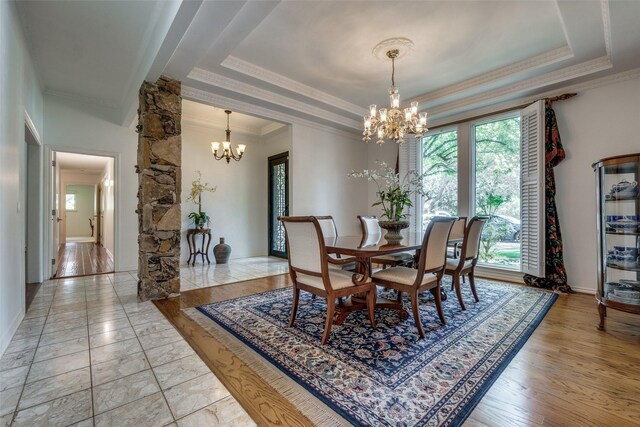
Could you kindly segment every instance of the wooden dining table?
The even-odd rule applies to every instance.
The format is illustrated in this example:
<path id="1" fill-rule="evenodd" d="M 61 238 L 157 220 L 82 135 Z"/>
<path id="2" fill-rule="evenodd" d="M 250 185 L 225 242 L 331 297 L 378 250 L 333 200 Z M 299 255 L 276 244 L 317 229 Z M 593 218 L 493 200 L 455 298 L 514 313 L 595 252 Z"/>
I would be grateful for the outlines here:
<path id="1" fill-rule="evenodd" d="M 421 249 L 423 234 L 404 231 L 402 241 L 398 244 L 388 244 L 381 235 L 340 236 L 325 238 L 325 248 L 327 253 L 340 256 L 354 257 L 362 261 L 370 274 L 372 265 L 371 258 L 402 252 L 413 252 Z M 335 319 L 334 324 L 342 324 L 347 316 L 353 311 L 366 309 L 366 299 L 355 296 L 340 304 L 341 309 Z M 408 318 L 408 314 L 401 301 L 377 297 L 375 308 L 391 309 L 397 311 L 403 319 Z"/>

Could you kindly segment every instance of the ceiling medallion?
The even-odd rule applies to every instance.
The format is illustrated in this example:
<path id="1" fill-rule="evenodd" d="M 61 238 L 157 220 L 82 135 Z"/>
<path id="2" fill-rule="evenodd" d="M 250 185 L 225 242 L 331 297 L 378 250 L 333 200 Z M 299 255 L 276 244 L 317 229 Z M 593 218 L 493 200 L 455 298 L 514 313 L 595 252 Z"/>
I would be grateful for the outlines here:
<path id="1" fill-rule="evenodd" d="M 413 42 L 405 38 L 392 38 L 381 42 L 372 51 L 374 56 L 381 58 L 382 54 L 392 62 L 391 86 L 389 90 L 390 108 L 378 108 L 375 104 L 369 105 L 369 114 L 364 117 L 363 141 L 368 143 L 373 135 L 377 136 L 377 144 L 381 145 L 387 140 L 392 140 L 400 144 L 404 141 L 404 137 L 409 134 L 413 134 L 418 140 L 427 130 L 427 112 L 418 112 L 418 101 L 412 102 L 409 108 L 400 109 L 400 96 L 398 90 L 395 86 L 395 60 L 405 56 L 413 47 Z"/>
<path id="2" fill-rule="evenodd" d="M 237 154 L 234 154 L 231 145 L 230 139 L 231 132 L 229 126 L 229 115 L 233 112 L 229 110 L 224 110 L 227 117 L 226 140 L 222 142 L 223 148 L 222 152 L 223 153 L 219 154 L 220 144 L 219 142 L 211 142 L 211 149 L 215 159 L 217 160 L 226 159 L 227 163 L 229 163 L 231 159 L 238 161 L 242 158 L 246 148 L 246 144 L 238 144 L 236 151 Z"/>

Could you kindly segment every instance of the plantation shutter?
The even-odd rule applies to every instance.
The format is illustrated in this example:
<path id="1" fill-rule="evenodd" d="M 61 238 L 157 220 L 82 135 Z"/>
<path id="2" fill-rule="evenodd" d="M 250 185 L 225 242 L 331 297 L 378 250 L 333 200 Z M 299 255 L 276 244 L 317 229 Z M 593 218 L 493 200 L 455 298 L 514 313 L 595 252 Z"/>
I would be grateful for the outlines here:
<path id="1" fill-rule="evenodd" d="M 409 170 L 414 170 L 421 174 L 422 168 L 422 160 L 421 162 L 422 147 L 421 140 L 416 140 L 414 136 L 409 136 L 399 147 L 399 169 L 400 179 L 404 178 Z M 409 215 L 409 231 L 420 234 L 422 233 L 422 197 L 415 194 L 411 194 L 411 199 L 412 207 L 405 212 Z"/>
<path id="2" fill-rule="evenodd" d="M 544 122 L 545 118 L 544 101 L 539 101 L 521 110 L 521 134 L 520 138 L 521 174 L 521 269 L 523 273 L 539 277 L 545 277 L 545 191 Z"/>

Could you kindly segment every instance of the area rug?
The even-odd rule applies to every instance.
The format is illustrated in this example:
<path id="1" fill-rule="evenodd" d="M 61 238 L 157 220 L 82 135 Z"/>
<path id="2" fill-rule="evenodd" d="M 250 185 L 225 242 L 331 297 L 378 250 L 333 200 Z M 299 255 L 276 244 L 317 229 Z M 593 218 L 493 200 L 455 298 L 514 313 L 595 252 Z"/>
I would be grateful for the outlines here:
<path id="1" fill-rule="evenodd" d="M 198 310 L 264 358 L 351 424 L 366 426 L 393 426 L 460 425 L 533 332 L 556 299 L 555 294 L 537 289 L 484 280 L 475 280 L 481 302 L 475 303 L 466 285 L 464 295 L 467 310 L 462 312 L 453 291 L 443 305 L 448 325 L 440 325 L 431 295 L 427 293 L 420 304 L 420 313 L 427 338 L 419 340 L 413 319 L 403 320 L 392 310 L 376 310 L 377 330 L 370 329 L 365 311 L 350 314 L 342 326 L 334 325 L 330 341 L 324 346 L 320 345 L 325 320 L 326 306 L 323 298 L 311 299 L 309 294 L 302 292 L 295 328 L 287 328 L 292 300 L 291 288 L 286 288 L 201 306 Z"/>

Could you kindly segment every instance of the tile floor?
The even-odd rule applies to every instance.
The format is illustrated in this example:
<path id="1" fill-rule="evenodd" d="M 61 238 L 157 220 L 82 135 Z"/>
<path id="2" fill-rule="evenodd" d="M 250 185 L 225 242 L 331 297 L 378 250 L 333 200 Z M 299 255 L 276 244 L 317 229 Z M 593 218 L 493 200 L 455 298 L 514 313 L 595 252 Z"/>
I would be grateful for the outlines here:
<path id="1" fill-rule="evenodd" d="M 72 425 L 79 426 L 160 426 L 169 425 L 186 426 L 219 425 L 254 426 L 253 421 L 190 347 L 151 302 L 137 303 L 135 273 L 124 272 L 113 274 L 47 281 L 41 287 L 24 319 L 0 361 L 0 426 Z M 286 261 L 274 258 L 260 257 L 235 260 L 226 265 L 201 265 L 181 268 L 182 288 L 186 290 L 284 273 L 289 269 Z"/>

